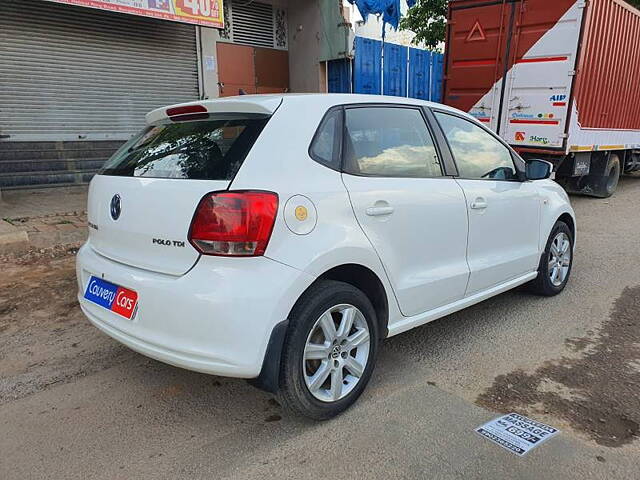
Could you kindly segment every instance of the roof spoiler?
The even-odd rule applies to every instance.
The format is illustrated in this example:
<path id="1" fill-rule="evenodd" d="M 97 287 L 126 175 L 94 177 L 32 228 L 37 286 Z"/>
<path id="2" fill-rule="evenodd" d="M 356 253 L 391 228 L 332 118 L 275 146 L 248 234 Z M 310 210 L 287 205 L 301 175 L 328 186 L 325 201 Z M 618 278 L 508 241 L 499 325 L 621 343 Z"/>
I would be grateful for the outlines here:
<path id="1" fill-rule="evenodd" d="M 146 123 L 151 124 L 170 118 L 187 120 L 190 116 L 214 113 L 235 113 L 262 114 L 271 115 L 275 112 L 282 102 L 282 97 L 276 96 L 252 96 L 232 97 L 225 99 L 205 100 L 173 105 L 156 109 L 150 112 L 146 116 Z"/>

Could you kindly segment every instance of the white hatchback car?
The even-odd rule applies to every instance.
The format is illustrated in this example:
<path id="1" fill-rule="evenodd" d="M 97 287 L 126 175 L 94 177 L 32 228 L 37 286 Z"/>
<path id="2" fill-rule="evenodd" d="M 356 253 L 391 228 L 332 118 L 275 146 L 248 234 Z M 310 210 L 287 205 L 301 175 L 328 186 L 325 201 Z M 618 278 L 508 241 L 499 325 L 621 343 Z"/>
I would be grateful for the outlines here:
<path id="1" fill-rule="evenodd" d="M 329 418 L 346 409 L 361 394 L 372 374 L 380 341 L 526 283 L 541 295 L 555 295 L 565 288 L 571 269 L 576 231 L 574 214 L 564 190 L 550 179 L 551 164 L 541 161 L 524 162 L 508 145 L 467 114 L 442 105 L 393 97 L 318 94 L 247 96 L 190 103 L 155 110 L 146 116 L 149 126 L 123 146 L 91 181 L 88 206 L 89 238 L 76 257 L 80 306 L 89 320 L 101 330 L 136 351 L 166 363 L 204 373 L 252 379 L 253 384 L 276 394 L 287 408 L 316 419 Z"/>

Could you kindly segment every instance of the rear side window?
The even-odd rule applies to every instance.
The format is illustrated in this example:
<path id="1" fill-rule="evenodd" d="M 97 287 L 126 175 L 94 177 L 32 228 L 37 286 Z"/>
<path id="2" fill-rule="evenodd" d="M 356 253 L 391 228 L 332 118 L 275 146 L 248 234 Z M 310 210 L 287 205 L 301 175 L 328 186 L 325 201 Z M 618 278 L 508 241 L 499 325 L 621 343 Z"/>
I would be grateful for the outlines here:
<path id="1" fill-rule="evenodd" d="M 211 115 L 205 120 L 170 123 L 149 127 L 125 144 L 105 165 L 99 174 L 134 177 L 198 179 L 215 180 L 231 180 L 236 174 L 269 118 L 262 116 L 230 116 L 226 114 L 217 119 Z"/>
<path id="2" fill-rule="evenodd" d="M 337 109 L 328 112 L 322 121 L 312 142 L 309 152 L 311 157 L 318 162 L 335 170 L 340 170 L 340 163 L 341 137 L 340 133 L 342 121 L 342 110 Z"/>
<path id="3" fill-rule="evenodd" d="M 514 180 L 518 178 L 510 150 L 495 138 L 484 130 L 471 122 L 455 116 L 438 112 L 434 113 L 446 137 L 457 165 L 460 177 L 470 179 Z"/>
<path id="4" fill-rule="evenodd" d="M 351 174 L 369 176 L 430 178 L 443 176 L 433 140 L 420 110 L 409 108 L 379 107 L 349 108 L 345 112 L 344 171 Z"/>

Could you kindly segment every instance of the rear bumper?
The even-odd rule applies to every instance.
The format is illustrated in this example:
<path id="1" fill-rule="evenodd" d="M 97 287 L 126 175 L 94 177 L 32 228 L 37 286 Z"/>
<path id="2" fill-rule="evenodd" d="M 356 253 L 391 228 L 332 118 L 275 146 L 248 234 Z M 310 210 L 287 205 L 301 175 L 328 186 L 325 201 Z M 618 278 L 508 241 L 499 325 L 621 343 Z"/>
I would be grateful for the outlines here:
<path id="1" fill-rule="evenodd" d="M 313 277 L 293 268 L 263 257 L 245 258 L 202 257 L 187 274 L 177 277 L 147 271 L 117 263 L 96 253 L 89 244 L 85 244 L 77 254 L 78 298 L 83 312 L 94 325 L 113 338 L 139 353 L 169 364 L 198 372 L 243 378 L 256 378 L 260 373 L 268 342 L 274 326 L 287 318 L 289 311 L 301 293 L 313 281 Z M 131 321 L 84 299 L 84 291 L 92 275 L 138 292 L 138 310 Z"/>

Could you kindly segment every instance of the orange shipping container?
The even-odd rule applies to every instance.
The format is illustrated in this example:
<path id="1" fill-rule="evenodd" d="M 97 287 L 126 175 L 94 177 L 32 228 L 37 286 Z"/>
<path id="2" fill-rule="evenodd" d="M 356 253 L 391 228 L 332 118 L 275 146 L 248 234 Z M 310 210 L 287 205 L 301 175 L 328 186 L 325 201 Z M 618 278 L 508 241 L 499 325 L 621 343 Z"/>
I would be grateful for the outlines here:
<path id="1" fill-rule="evenodd" d="M 636 149 L 640 149 L 640 12 L 622 0 L 450 0 L 445 66 L 444 102 L 468 112 L 484 123 L 521 151 L 545 151 L 557 155 L 566 155 L 573 151 L 619 151 L 624 169 L 629 170 L 637 160 Z"/>

